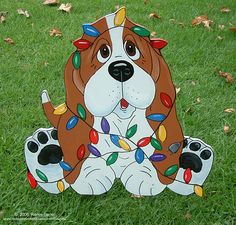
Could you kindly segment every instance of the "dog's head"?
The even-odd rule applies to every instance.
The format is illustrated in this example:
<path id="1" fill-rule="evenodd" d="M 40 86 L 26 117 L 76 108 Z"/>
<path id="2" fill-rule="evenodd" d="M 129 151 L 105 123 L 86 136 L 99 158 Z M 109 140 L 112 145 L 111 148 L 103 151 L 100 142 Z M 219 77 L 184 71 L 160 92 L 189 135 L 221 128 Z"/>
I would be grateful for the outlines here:
<path id="1" fill-rule="evenodd" d="M 68 80 L 72 75 L 66 73 L 65 77 L 67 92 L 67 102 L 70 108 L 75 108 L 79 101 L 75 97 L 75 92 L 79 92 L 84 95 L 84 102 L 86 107 L 91 114 L 95 116 L 105 116 L 114 113 L 122 119 L 129 118 L 136 109 L 146 109 L 151 105 L 159 88 L 157 82 L 160 75 L 160 61 L 161 57 L 159 49 L 165 46 L 166 42 L 160 39 L 152 41 L 149 38 L 149 31 L 139 25 L 133 23 L 125 17 L 125 8 L 123 7 L 115 13 L 110 14 L 91 24 L 87 24 L 83 25 L 84 35 L 73 43 L 78 49 L 77 53 L 73 53 L 66 66 L 73 70 L 72 79 Z M 158 48 L 153 50 L 153 46 Z"/>

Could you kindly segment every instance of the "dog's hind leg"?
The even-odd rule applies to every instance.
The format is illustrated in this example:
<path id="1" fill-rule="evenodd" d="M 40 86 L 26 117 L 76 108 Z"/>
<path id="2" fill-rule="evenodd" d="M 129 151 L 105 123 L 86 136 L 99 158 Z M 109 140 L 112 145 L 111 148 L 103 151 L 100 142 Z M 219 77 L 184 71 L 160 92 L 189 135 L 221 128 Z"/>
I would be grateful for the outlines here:
<path id="1" fill-rule="evenodd" d="M 43 90 L 41 93 L 41 98 L 43 109 L 45 114 L 52 126 L 54 126 L 56 128 L 58 127 L 58 123 L 61 115 L 56 115 L 54 112 L 55 109 L 53 105 L 50 100 L 48 93 L 46 90 Z"/>

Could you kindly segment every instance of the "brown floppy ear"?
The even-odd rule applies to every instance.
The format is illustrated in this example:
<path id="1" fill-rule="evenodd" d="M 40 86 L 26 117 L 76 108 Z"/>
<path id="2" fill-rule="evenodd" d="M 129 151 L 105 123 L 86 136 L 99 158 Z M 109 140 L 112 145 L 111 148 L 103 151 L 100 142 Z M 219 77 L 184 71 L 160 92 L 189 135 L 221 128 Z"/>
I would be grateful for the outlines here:
<path id="1" fill-rule="evenodd" d="M 155 97 L 150 107 L 147 109 L 146 114 L 150 125 L 155 132 L 156 138 L 160 143 L 162 147 L 162 150 L 155 150 L 154 154 L 163 154 L 166 156 L 165 160 L 158 162 L 154 160 L 152 162 L 157 171 L 158 176 L 161 182 L 165 184 L 169 184 L 172 183 L 176 176 L 179 166 L 179 157 L 182 151 L 183 145 L 183 135 L 181 127 L 177 118 L 175 104 L 176 95 L 175 88 L 172 81 L 170 72 L 167 65 L 162 56 L 159 50 L 153 49 L 150 45 L 150 50 L 153 63 L 153 67 L 152 76 L 155 82 L 156 86 L 156 92 Z M 172 174 L 168 172 L 175 172 Z"/>
<path id="2" fill-rule="evenodd" d="M 76 57 L 80 57 L 80 53 L 76 50 L 70 57 L 66 65 L 65 70 L 64 78 L 66 91 L 66 104 L 69 110 L 61 116 L 60 121 L 58 127 L 58 136 L 60 145 L 64 156 L 63 160 L 70 165 L 74 169 L 71 171 L 64 171 L 64 176 L 67 182 L 71 184 L 75 181 L 79 174 L 83 161 L 89 156 L 89 152 L 87 148 L 87 144 L 90 143 L 89 137 L 89 133 L 91 129 L 93 122 L 93 117 L 86 108 L 84 101 L 84 97 L 83 93 L 85 85 L 81 79 L 80 68 L 81 67 L 80 63 L 82 63 L 80 58 L 74 58 Z M 78 121 L 76 125 L 71 126 L 69 122 L 76 117 Z"/>
<path id="3" fill-rule="evenodd" d="M 81 63 L 81 55 L 79 51 L 74 51 L 76 52 L 72 53 L 68 60 L 66 65 L 64 74 L 64 78 L 66 93 L 66 104 L 69 109 L 76 115 L 78 115 L 78 106 L 80 105 L 85 109 L 86 115 L 86 122 L 90 125 L 92 125 L 93 119 L 93 117 L 86 108 L 84 101 L 84 92 L 85 84 L 82 79 L 80 71 Z"/>

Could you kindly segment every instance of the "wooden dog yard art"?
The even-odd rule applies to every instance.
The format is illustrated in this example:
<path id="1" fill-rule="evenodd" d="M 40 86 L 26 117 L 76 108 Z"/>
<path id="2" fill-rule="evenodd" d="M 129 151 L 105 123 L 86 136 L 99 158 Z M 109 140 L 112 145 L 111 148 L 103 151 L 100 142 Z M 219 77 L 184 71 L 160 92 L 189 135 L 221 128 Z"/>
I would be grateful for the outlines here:
<path id="1" fill-rule="evenodd" d="M 46 90 L 42 91 L 41 98 L 44 112 L 53 128 L 39 128 L 26 140 L 24 150 L 28 172 L 27 177 L 32 188 L 39 186 L 49 193 L 58 194 L 70 187 L 80 194 L 85 195 L 100 195 L 110 190 L 116 178 L 120 179 L 127 191 L 135 195 L 148 196 L 153 196 L 162 192 L 166 187 L 181 195 L 188 195 L 195 192 L 199 196 L 204 195 L 202 186 L 211 169 L 213 160 L 213 153 L 212 148 L 201 140 L 183 135 L 181 127 L 177 118 L 175 105 L 176 95 L 175 90 L 168 67 L 161 53 L 161 49 L 166 46 L 167 42 L 161 39 L 149 39 L 150 33 L 146 28 L 132 22 L 126 18 L 126 10 L 123 6 L 115 12 L 104 17 L 91 24 L 83 24 L 83 36 L 74 42 L 75 50 L 69 58 L 65 68 L 64 77 L 66 92 L 66 102 L 55 108 L 51 102 Z"/>

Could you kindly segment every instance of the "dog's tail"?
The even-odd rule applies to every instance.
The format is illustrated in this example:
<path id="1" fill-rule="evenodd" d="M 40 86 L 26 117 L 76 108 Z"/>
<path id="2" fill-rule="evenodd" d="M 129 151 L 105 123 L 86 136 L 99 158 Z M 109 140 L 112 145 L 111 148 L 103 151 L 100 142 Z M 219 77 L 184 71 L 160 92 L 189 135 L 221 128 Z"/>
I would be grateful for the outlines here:
<path id="1" fill-rule="evenodd" d="M 47 90 L 43 90 L 41 93 L 41 99 L 44 112 L 49 121 L 52 125 L 52 126 L 56 128 L 58 127 L 58 123 L 61 115 L 59 114 L 61 113 L 55 113 L 56 108 L 54 108 L 54 107 L 50 100 Z"/>

